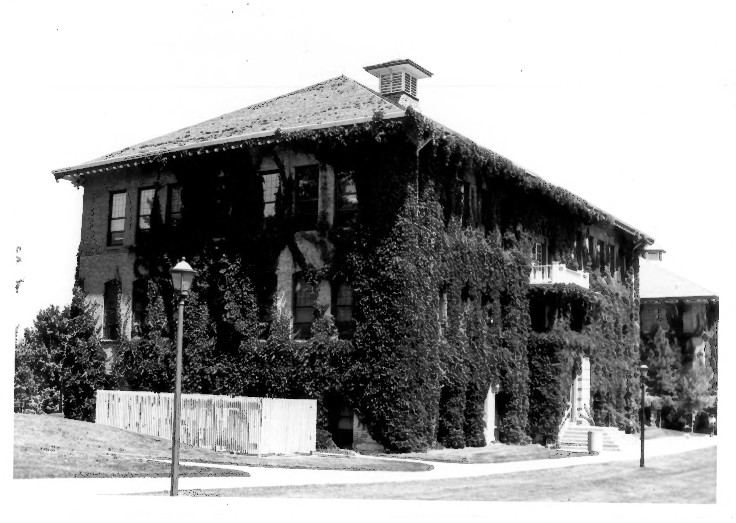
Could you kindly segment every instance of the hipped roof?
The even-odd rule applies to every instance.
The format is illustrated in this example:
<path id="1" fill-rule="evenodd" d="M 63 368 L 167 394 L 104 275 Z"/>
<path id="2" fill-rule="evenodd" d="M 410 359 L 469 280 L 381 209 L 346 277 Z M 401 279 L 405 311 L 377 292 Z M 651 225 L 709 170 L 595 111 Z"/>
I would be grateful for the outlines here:
<path id="1" fill-rule="evenodd" d="M 284 132 L 342 126 L 370 122 L 379 112 L 384 120 L 404 117 L 407 113 L 406 108 L 382 96 L 375 91 L 346 76 L 342 75 L 205 121 L 131 146 L 78 165 L 52 171 L 57 180 L 61 178 L 72 179 L 77 176 L 104 171 L 120 166 L 126 166 L 149 162 L 163 155 L 212 147 L 221 145 L 225 148 L 248 140 L 273 136 L 279 131 Z M 616 226 L 647 243 L 654 241 L 649 236 L 628 225 L 577 196 L 516 165 L 538 188 L 554 197 L 564 193 L 590 211 L 608 216 Z M 500 156 L 442 125 L 427 119 L 439 129 L 490 155 Z"/>
<path id="2" fill-rule="evenodd" d="M 649 260 L 642 258 L 639 262 L 639 270 L 640 286 L 639 291 L 640 299 L 645 300 L 688 299 L 719 299 L 715 293 L 663 267 L 661 262 L 657 260 Z"/>

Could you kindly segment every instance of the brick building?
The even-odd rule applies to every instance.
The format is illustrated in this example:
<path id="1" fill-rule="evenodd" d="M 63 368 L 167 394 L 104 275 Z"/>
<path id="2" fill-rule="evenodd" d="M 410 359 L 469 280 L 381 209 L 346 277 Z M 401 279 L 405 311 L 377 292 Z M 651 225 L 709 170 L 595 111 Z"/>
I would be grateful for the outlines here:
<path id="1" fill-rule="evenodd" d="M 54 176 L 83 188 L 84 194 L 78 277 L 90 299 L 101 304 L 100 328 L 106 341 L 133 335 L 141 313 L 139 282 L 146 276 L 146 269 L 138 264 L 135 247 L 145 238 L 155 220 L 174 228 L 199 195 L 184 193 L 175 166 L 197 163 L 216 173 L 208 193 L 223 195 L 211 212 L 226 212 L 236 185 L 226 185 L 247 172 L 252 174 L 259 194 L 257 211 L 267 225 L 282 204 L 295 218 L 292 247 L 285 247 L 274 262 L 274 285 L 265 291 L 265 301 L 279 300 L 280 306 L 293 313 L 295 336 L 304 336 L 312 320 L 314 303 L 325 305 L 340 324 L 347 325 L 352 317 L 352 290 L 347 282 L 321 281 L 316 289 L 309 289 L 299 277 L 304 264 L 320 269 L 330 262 L 325 257 L 326 229 L 349 227 L 356 214 L 372 212 L 361 206 L 361 188 L 353 179 L 353 170 L 343 165 L 334 165 L 320 160 L 319 147 L 283 139 L 290 134 L 329 129 L 364 128 L 377 120 L 400 123 L 418 109 L 418 81 L 433 74 L 410 60 L 398 60 L 365 68 L 380 80 L 377 92 L 343 75 L 117 151 L 86 163 L 53 171 Z M 502 182 L 519 196 L 503 205 L 499 213 L 510 213 L 533 206 L 538 213 L 562 212 L 561 195 L 584 213 L 564 213 L 574 222 L 574 243 L 561 241 L 554 226 L 533 228 L 531 285 L 567 284 L 588 289 L 590 267 L 608 272 L 631 287 L 632 296 L 636 294 L 639 253 L 652 240 L 644 234 L 585 201 L 516 166 L 519 177 Z M 457 196 L 464 226 L 485 226 L 496 182 L 476 168 L 459 169 L 453 195 Z M 433 126 L 435 139 L 452 139 L 495 160 L 501 157 L 478 146 L 460 134 L 426 118 Z M 368 440 L 347 410 L 340 428 L 354 431 L 353 442 Z M 487 403 L 487 440 L 494 440 L 494 391 L 490 391 Z M 420 154 L 431 138 L 410 138 L 415 147 L 405 161 L 420 164 Z M 589 391 L 572 395 L 581 406 L 590 404 Z M 542 312 L 537 323 L 549 324 L 549 311 Z M 285 202 L 285 183 L 294 188 Z M 573 407 L 570 421 L 580 422 Z M 236 170 L 239 160 L 249 169 Z M 220 233 L 213 230 L 211 235 L 215 241 Z"/>

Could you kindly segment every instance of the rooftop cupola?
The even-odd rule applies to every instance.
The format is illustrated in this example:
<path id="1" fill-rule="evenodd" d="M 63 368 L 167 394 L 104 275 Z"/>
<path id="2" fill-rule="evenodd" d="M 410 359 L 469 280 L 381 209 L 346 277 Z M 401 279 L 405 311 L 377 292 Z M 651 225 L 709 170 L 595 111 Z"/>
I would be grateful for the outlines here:
<path id="1" fill-rule="evenodd" d="M 403 107 L 411 106 L 418 110 L 417 82 L 419 79 L 431 77 L 432 73 L 408 59 L 401 59 L 365 67 L 366 71 L 379 78 L 380 94 Z"/>

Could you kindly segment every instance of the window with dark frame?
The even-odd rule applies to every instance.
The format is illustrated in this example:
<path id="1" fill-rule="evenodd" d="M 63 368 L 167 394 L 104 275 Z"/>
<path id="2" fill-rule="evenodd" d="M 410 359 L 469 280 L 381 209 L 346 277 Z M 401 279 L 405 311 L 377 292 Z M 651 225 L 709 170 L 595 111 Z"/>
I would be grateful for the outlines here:
<path id="1" fill-rule="evenodd" d="M 599 240 L 597 243 L 596 258 L 598 265 L 598 269 L 601 271 L 606 264 L 605 255 L 605 245 L 603 241 Z"/>
<path id="2" fill-rule="evenodd" d="M 353 314 L 353 292 L 350 283 L 343 282 L 337 286 L 334 295 L 334 307 L 333 314 L 339 337 L 346 339 L 352 337 L 353 331 L 353 326 L 352 322 Z"/>
<path id="3" fill-rule="evenodd" d="M 150 231 L 151 226 L 151 217 L 153 209 L 154 199 L 156 195 L 156 191 L 155 188 L 145 188 L 139 190 L 138 212 L 137 229 L 138 233 Z"/>
<path id="4" fill-rule="evenodd" d="M 593 236 L 587 236 L 587 258 L 588 256 L 587 262 L 592 266 L 596 266 L 595 245 Z"/>
<path id="5" fill-rule="evenodd" d="M 358 210 L 358 203 L 357 192 L 355 184 L 355 175 L 354 171 L 337 171 L 335 177 L 335 183 L 336 193 L 335 198 L 336 206 L 335 223 L 339 226 L 346 224 L 354 217 Z"/>
<path id="6" fill-rule="evenodd" d="M 471 197 L 471 184 L 468 182 L 463 182 L 462 187 L 462 225 L 467 226 L 471 224 L 471 210 L 472 206 Z"/>
<path id="7" fill-rule="evenodd" d="M 278 170 L 273 170 L 271 171 L 261 171 L 260 174 L 262 179 L 264 208 L 263 214 L 264 218 L 267 218 L 275 215 L 276 209 L 276 202 L 277 196 L 280 186 L 280 175 Z"/>
<path id="8" fill-rule="evenodd" d="M 582 242 L 582 237 L 579 236 L 575 241 L 574 245 L 575 259 L 577 266 L 577 270 L 584 270 L 584 256 Z"/>
<path id="9" fill-rule="evenodd" d="M 145 315 L 147 304 L 147 280 L 143 279 L 138 279 L 133 282 L 132 301 L 133 325 L 133 335 L 139 335 L 146 319 Z"/>
<path id="10" fill-rule="evenodd" d="M 311 333 L 311 328 L 314 318 L 314 309 L 317 297 L 317 290 L 300 276 L 295 277 L 293 300 L 293 330 L 295 339 L 308 339 Z"/>
<path id="11" fill-rule="evenodd" d="M 607 255 L 610 272 L 612 275 L 614 274 L 616 269 L 615 246 L 613 245 L 609 245 L 608 248 L 608 253 Z"/>
<path id="12" fill-rule="evenodd" d="M 105 283 L 104 288 L 103 307 L 104 311 L 103 320 L 103 339 L 112 340 L 119 340 L 119 318 L 120 296 L 120 282 L 117 280 L 110 280 Z"/>
<path id="13" fill-rule="evenodd" d="M 532 263 L 539 266 L 547 264 L 547 252 L 546 243 L 538 241 L 534 243 L 532 257 Z"/>
<path id="14" fill-rule="evenodd" d="M 168 191 L 167 218 L 166 220 L 168 225 L 174 227 L 180 225 L 182 218 L 182 211 L 183 207 L 182 202 L 182 189 L 181 185 L 169 185 Z"/>
<path id="15" fill-rule="evenodd" d="M 300 166 L 295 168 L 296 187 L 296 216 L 301 230 L 311 230 L 316 229 L 318 214 L 319 182 L 319 165 L 308 165 L 306 166 Z"/>
<path id="16" fill-rule="evenodd" d="M 126 204 L 126 191 L 112 192 L 110 198 L 108 237 L 108 246 L 122 245 L 124 237 Z"/>

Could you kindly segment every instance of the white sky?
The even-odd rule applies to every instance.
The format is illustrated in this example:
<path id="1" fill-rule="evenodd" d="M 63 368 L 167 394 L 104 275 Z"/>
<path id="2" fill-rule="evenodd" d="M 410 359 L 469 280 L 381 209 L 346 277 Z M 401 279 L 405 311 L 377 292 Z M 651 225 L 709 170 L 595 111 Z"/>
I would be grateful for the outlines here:
<path id="1" fill-rule="evenodd" d="M 728 183 L 735 172 L 736 116 L 736 19 L 732 2 L 436 2 L 364 1 L 360 2 L 166 1 L 87 2 L 68 0 L 4 3 L 1 15 L 3 172 L 2 233 L 5 273 L 19 273 L 26 279 L 16 297 L 10 281 L 3 289 L 3 305 L 13 311 L 13 324 L 29 325 L 41 307 L 69 303 L 80 235 L 82 193 L 67 182 L 56 183 L 50 170 L 72 165 L 200 121 L 343 73 L 375 89 L 378 80 L 362 70 L 365 66 L 397 58 L 411 58 L 435 74 L 419 83 L 418 91 L 423 113 L 581 196 L 655 238 L 666 250 L 667 267 L 726 298 L 735 272 L 732 232 L 734 200 Z M 15 245 L 23 246 L 18 269 L 13 263 Z"/>
<path id="2" fill-rule="evenodd" d="M 592 8 L 588 3 L 486 3 L 483 9 L 470 2 L 437 3 L 361 2 L 359 7 L 346 7 L 345 2 L 128 2 L 122 3 L 65 1 L 7 3 L 3 35 L 6 52 L 3 109 L 5 176 L 15 189 L 4 195 L 10 246 L 22 245 L 20 273 L 25 279 L 15 309 L 18 324 L 27 325 L 41 307 L 69 302 L 80 232 L 82 192 L 67 182 L 56 183 L 50 171 L 86 161 L 112 151 L 200 121 L 343 73 L 375 89 L 377 82 L 362 67 L 390 59 L 409 57 L 435 74 L 418 83 L 422 112 L 581 196 L 650 235 L 667 250 L 666 263 L 672 269 L 721 295 L 723 291 L 723 250 L 729 242 L 721 234 L 729 218 L 727 180 L 733 174 L 736 112 L 736 39 L 728 3 L 702 5 L 626 2 Z"/>

